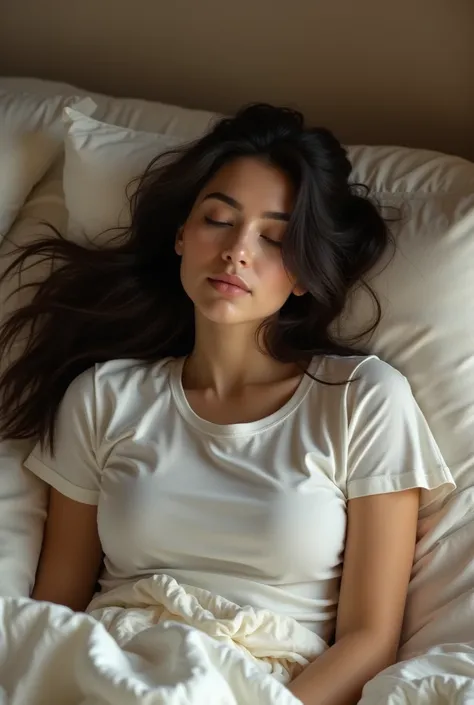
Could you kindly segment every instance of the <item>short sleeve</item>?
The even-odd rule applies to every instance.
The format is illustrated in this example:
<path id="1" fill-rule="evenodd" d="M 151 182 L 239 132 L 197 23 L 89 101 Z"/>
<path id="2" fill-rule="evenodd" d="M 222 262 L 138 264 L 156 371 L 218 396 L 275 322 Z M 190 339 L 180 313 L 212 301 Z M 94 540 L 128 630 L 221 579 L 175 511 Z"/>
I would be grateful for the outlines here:
<path id="1" fill-rule="evenodd" d="M 78 502 L 94 505 L 98 504 L 100 487 L 100 470 L 96 457 L 96 414 L 94 369 L 90 369 L 75 379 L 68 388 L 60 405 L 56 423 L 54 456 L 46 445 L 43 450 L 38 443 L 25 462 L 26 467 L 32 472 L 63 495 Z"/>
<path id="2" fill-rule="evenodd" d="M 347 385 L 348 448 L 347 453 L 347 498 L 351 499 L 369 495 L 396 492 L 416 488 L 421 488 L 420 509 L 445 496 L 455 488 L 455 483 L 424 417 L 414 398 L 407 379 L 393 368 L 375 357 L 365 359 L 354 371 L 351 382 Z"/>

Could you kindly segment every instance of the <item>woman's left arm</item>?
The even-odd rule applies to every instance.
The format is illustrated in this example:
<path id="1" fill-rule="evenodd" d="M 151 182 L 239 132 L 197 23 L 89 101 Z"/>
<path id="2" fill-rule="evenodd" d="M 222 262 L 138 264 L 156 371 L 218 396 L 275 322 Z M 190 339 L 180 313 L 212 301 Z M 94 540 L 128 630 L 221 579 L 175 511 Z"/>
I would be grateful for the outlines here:
<path id="1" fill-rule="evenodd" d="M 378 673 L 395 661 L 399 643 L 409 580 L 414 557 L 419 503 L 419 489 L 375 495 L 349 500 L 348 505 L 348 521 L 342 579 L 337 618 L 336 641 L 324 654 L 306 668 L 289 686 L 290 691 L 306 705 L 355 705 L 360 698 L 364 685 Z"/>

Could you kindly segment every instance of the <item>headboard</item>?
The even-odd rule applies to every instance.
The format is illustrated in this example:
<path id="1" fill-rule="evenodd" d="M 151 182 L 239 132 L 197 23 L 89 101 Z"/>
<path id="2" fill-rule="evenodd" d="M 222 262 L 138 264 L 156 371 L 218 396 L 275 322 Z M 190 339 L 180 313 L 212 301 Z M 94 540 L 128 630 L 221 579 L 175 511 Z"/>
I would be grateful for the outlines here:
<path id="1" fill-rule="evenodd" d="M 0 27 L 0 74 L 59 79 L 101 92 L 160 100 L 164 102 L 228 112 L 249 101 L 266 101 L 300 107 L 312 123 L 329 126 L 346 143 L 392 143 L 442 150 L 474 159 L 474 0 L 357 0 L 139 0 L 82 0 L 78 3 L 50 0 L 3 0 Z"/>

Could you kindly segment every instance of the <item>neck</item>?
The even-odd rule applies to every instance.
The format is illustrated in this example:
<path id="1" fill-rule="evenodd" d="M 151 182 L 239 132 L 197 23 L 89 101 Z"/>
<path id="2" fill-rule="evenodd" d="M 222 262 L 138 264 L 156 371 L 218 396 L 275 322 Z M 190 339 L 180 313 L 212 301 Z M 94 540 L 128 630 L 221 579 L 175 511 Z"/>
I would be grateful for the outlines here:
<path id="1" fill-rule="evenodd" d="M 279 381 L 297 372 L 297 366 L 291 363 L 283 363 L 274 359 L 258 346 L 256 336 L 257 324 L 218 325 L 208 320 L 202 320 L 197 314 L 195 332 L 195 345 L 193 351 L 186 361 L 183 382 L 188 389 L 211 389 L 217 397 L 221 398 L 238 393 L 247 385 L 265 384 Z"/>

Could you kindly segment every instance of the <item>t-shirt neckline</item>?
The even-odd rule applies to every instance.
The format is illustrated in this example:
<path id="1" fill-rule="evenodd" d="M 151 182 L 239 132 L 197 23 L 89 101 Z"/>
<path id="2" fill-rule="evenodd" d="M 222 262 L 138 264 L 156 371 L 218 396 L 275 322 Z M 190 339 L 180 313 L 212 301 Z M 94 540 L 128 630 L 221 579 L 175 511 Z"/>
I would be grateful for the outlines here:
<path id="1" fill-rule="evenodd" d="M 187 422 L 200 431 L 209 435 L 224 437 L 249 436 L 262 432 L 281 422 L 295 411 L 308 393 L 314 381 L 308 374 L 304 374 L 296 389 L 288 401 L 274 413 L 256 421 L 232 424 L 218 424 L 202 418 L 193 410 L 188 401 L 182 383 L 182 377 L 183 369 L 186 357 L 174 359 L 170 373 L 170 384 L 173 397 L 180 414 Z M 315 377 L 322 358 L 314 357 L 306 370 Z"/>

